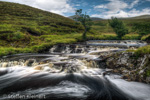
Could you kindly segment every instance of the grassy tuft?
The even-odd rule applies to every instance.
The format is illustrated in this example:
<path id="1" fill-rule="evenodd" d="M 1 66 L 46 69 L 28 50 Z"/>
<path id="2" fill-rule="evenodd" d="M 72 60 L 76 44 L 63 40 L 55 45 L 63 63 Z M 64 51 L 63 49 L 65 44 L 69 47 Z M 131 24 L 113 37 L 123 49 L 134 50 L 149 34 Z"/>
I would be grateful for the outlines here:
<path id="1" fill-rule="evenodd" d="M 139 40 L 140 39 L 140 35 L 138 34 L 127 34 L 121 38 L 123 39 L 121 40 Z"/>

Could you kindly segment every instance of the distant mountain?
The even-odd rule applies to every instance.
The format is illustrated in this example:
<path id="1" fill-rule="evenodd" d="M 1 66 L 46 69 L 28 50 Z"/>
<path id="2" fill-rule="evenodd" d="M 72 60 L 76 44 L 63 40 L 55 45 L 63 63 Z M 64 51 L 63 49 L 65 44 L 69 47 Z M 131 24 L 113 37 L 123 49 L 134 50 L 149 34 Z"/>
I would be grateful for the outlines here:
<path id="1" fill-rule="evenodd" d="M 91 20 L 94 21 L 104 20 L 104 19 L 96 17 L 91 17 Z M 71 16 L 68 18 L 73 19 L 74 19 L 74 18 L 79 16 L 76 15 Z"/>
<path id="2" fill-rule="evenodd" d="M 92 17 L 90 18 L 94 21 L 104 20 L 104 19 L 96 17 Z"/>
<path id="3" fill-rule="evenodd" d="M 142 15 L 140 16 L 130 17 L 118 18 L 119 19 L 150 19 L 150 15 Z"/>
<path id="4" fill-rule="evenodd" d="M 140 15 L 142 16 L 130 17 L 133 19 L 150 19 L 150 15 Z"/>

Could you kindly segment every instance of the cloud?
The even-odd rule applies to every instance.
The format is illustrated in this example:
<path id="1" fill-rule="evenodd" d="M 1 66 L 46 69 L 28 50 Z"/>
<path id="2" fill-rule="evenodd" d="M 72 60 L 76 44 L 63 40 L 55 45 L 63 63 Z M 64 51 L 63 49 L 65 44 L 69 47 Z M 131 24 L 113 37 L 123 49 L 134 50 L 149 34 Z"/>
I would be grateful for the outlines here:
<path id="1" fill-rule="evenodd" d="M 120 0 L 110 0 L 111 2 L 106 5 L 108 10 L 110 11 L 108 12 L 114 12 L 112 13 L 117 12 L 128 7 L 128 4 Z"/>
<path id="2" fill-rule="evenodd" d="M 110 2 L 108 3 L 104 5 L 105 4 L 95 6 L 94 9 L 105 9 L 109 10 L 109 13 L 113 12 L 112 13 L 121 11 L 122 10 L 127 9 L 127 8 L 131 9 L 141 1 L 139 0 L 135 0 L 130 4 L 127 3 L 122 0 L 107 0 Z"/>
<path id="3" fill-rule="evenodd" d="M 140 2 L 140 0 L 136 0 L 134 1 L 133 1 L 129 7 L 130 8 L 132 8 Z"/>
<path id="4" fill-rule="evenodd" d="M 69 0 L 4 0 L 2 1 L 14 2 L 28 5 L 34 7 L 44 10 L 52 12 L 59 14 L 64 15 L 64 14 L 70 12 L 68 13 L 73 13 L 75 9 L 72 5 L 69 4 Z M 0 0 L 1 1 L 3 0 Z"/>
<path id="5" fill-rule="evenodd" d="M 107 8 L 107 6 L 105 5 L 98 5 L 94 7 L 94 9 L 98 9 Z"/>
<path id="6" fill-rule="evenodd" d="M 98 5 L 94 7 L 94 9 L 100 11 L 101 14 L 94 14 L 90 16 L 95 17 L 108 18 L 106 19 L 113 17 L 111 16 L 118 17 L 132 17 L 140 15 L 149 14 L 150 14 L 150 8 L 146 8 L 141 10 L 132 9 L 141 2 L 139 1 L 141 0 L 133 0 L 133 1 L 129 3 L 130 2 L 126 2 L 122 0 L 106 0 L 110 2 L 108 3 L 104 5 L 105 4 L 101 5 Z M 150 1 L 150 0 L 147 0 L 149 1 Z"/>
<path id="7" fill-rule="evenodd" d="M 93 8 L 96 9 L 108 9 L 110 14 L 112 11 L 112 13 L 117 12 L 128 7 L 128 4 L 120 0 L 109 0 L 110 2 L 108 4 L 104 5 L 98 5 Z"/>
<path id="8" fill-rule="evenodd" d="M 122 10 L 117 13 L 108 13 L 98 14 L 94 14 L 90 16 L 92 17 L 98 17 L 108 19 L 112 17 L 112 16 L 115 17 L 120 17 L 118 18 L 123 17 L 133 17 L 143 15 L 150 14 L 150 8 L 144 8 L 146 9 L 139 10 L 133 9 L 127 12 L 128 11 L 124 11 Z"/>
<path id="9" fill-rule="evenodd" d="M 93 17 L 98 17 L 108 19 L 112 17 L 112 16 L 115 17 L 128 17 L 128 16 L 127 12 L 126 12 L 122 10 L 117 13 L 108 13 L 98 14 L 94 14 L 90 16 Z"/>

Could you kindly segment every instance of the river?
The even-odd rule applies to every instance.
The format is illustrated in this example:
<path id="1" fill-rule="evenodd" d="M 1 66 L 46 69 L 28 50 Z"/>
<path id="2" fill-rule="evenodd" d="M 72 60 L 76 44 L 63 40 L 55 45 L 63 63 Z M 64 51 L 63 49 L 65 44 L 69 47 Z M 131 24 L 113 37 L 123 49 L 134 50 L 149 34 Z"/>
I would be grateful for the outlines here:
<path id="1" fill-rule="evenodd" d="M 102 41 L 94 40 L 90 41 L 87 41 L 86 44 L 68 44 L 64 45 L 62 44 L 51 47 L 46 53 L 42 54 L 19 54 L 8 56 L 2 57 L 0 61 L 0 100 L 45 100 L 43 99 L 50 100 L 150 100 L 150 85 L 142 83 L 136 82 L 129 82 L 121 79 L 121 75 L 110 73 L 111 69 L 106 68 L 100 63 L 103 55 L 108 55 L 112 53 L 116 53 L 125 51 L 127 49 L 135 49 L 142 46 L 147 45 L 144 41 L 112 41 L 100 40 Z"/>

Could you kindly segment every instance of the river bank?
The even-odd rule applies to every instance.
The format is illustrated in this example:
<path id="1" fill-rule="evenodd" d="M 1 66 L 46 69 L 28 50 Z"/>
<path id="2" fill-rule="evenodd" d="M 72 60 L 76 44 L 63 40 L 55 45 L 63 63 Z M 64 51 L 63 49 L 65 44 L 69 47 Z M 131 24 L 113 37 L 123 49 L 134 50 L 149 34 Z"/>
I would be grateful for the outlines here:
<path id="1" fill-rule="evenodd" d="M 120 53 L 114 54 L 110 56 L 106 59 L 105 60 L 106 68 L 114 69 L 111 71 L 114 73 L 116 73 L 121 74 L 123 79 L 127 80 L 128 81 L 135 81 L 139 82 L 150 83 L 150 55 L 143 55 L 138 57 L 132 52 L 122 52 L 124 53 Z"/>

